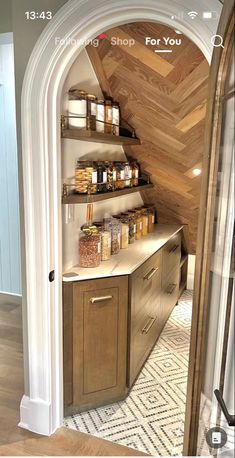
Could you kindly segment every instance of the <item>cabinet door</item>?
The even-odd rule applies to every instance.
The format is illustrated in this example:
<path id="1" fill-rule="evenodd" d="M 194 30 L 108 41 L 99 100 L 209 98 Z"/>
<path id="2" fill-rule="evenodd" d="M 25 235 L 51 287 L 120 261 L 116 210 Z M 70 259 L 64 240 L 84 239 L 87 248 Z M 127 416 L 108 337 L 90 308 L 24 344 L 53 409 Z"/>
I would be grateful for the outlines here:
<path id="1" fill-rule="evenodd" d="M 111 279 L 104 279 L 80 282 L 75 282 L 73 290 L 73 406 L 78 410 L 82 410 L 118 400 L 124 398 L 126 391 L 126 363 L 127 329 L 128 283 L 127 277 L 116 277 Z"/>
<path id="2" fill-rule="evenodd" d="M 179 293 L 179 289 L 180 271 L 179 266 L 176 266 L 175 268 L 168 277 L 165 281 L 163 285 L 162 296 L 162 320 L 164 324 L 166 322 L 174 307 L 178 299 Z"/>
<path id="3" fill-rule="evenodd" d="M 169 240 L 162 250 L 163 259 L 162 262 L 162 279 L 164 284 L 166 282 L 165 281 L 168 276 L 173 269 L 177 266 L 179 267 L 181 255 L 181 235 L 182 234 L 178 233 Z"/>

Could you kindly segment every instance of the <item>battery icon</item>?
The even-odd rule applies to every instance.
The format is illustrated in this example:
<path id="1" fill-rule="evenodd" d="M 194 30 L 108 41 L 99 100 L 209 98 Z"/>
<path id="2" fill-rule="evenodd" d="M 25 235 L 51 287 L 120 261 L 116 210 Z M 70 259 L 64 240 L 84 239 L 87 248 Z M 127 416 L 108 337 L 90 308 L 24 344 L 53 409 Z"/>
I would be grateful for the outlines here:
<path id="1" fill-rule="evenodd" d="M 215 11 L 206 11 L 204 12 L 203 12 L 202 16 L 204 20 L 217 19 L 217 12 Z"/>

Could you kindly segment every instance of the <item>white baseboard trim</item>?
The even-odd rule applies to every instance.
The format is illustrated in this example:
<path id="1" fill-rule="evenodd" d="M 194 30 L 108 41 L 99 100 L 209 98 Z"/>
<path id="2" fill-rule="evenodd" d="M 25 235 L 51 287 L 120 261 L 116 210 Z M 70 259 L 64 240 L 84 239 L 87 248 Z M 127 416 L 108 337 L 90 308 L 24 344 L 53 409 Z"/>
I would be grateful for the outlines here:
<path id="1" fill-rule="evenodd" d="M 40 399 L 32 400 L 28 396 L 24 395 L 22 398 L 20 408 L 20 416 L 21 420 L 18 426 L 22 428 L 26 429 L 32 432 L 43 435 L 48 436 L 55 432 L 51 427 L 51 403 L 46 402 Z"/>

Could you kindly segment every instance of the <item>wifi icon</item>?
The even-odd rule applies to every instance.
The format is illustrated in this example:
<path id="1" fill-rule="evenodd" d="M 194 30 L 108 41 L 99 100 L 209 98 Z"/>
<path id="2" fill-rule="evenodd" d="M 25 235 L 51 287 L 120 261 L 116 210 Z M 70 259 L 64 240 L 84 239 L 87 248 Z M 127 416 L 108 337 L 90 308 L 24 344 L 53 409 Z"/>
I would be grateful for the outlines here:
<path id="1" fill-rule="evenodd" d="M 187 13 L 188 15 L 191 19 L 195 19 L 197 17 L 198 13 L 198 12 L 195 11 L 191 11 Z"/>

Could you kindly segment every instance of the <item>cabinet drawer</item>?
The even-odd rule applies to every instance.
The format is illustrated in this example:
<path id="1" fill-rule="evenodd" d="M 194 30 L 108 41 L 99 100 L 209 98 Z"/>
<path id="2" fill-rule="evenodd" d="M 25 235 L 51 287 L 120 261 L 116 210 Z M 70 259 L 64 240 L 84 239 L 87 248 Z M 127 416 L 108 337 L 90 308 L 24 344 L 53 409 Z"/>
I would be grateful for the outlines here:
<path id="1" fill-rule="evenodd" d="M 171 238 L 163 248 L 162 251 L 162 257 L 163 255 L 162 264 L 162 277 L 163 283 L 164 285 L 169 273 L 174 269 L 175 265 L 179 267 L 181 255 L 181 234 L 177 234 Z"/>
<path id="2" fill-rule="evenodd" d="M 167 320 L 175 305 L 178 299 L 179 291 L 179 270 L 178 265 L 172 272 L 169 276 L 163 287 L 162 296 L 162 309 L 161 307 L 162 315 L 162 320 L 165 321 Z"/>
<path id="3" fill-rule="evenodd" d="M 145 308 L 138 321 L 138 326 L 136 330 L 132 333 L 131 338 L 130 346 L 131 350 L 130 354 L 129 379 L 129 386 L 131 386 L 135 380 L 145 361 L 152 349 L 161 331 L 160 316 L 160 297 L 159 299 L 159 307 L 151 307 L 150 304 Z"/>
<path id="4" fill-rule="evenodd" d="M 160 251 L 155 254 L 139 268 L 136 270 L 132 276 L 131 281 L 132 298 L 131 301 L 131 315 L 133 319 L 150 300 L 154 306 L 161 291 L 161 282 L 162 260 L 162 252 Z"/>

